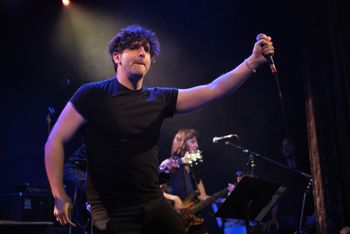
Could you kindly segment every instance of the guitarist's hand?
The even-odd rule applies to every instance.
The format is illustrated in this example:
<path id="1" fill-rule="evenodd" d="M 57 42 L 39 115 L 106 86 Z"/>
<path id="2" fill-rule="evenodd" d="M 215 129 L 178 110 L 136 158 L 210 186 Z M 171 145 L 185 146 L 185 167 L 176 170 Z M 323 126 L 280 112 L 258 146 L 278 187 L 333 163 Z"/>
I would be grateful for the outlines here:
<path id="1" fill-rule="evenodd" d="M 174 206 L 174 207 L 177 213 L 180 213 L 181 211 L 184 207 L 184 205 L 181 199 L 180 198 L 180 197 L 174 195 L 174 200 L 173 198 Z"/>
<path id="2" fill-rule="evenodd" d="M 235 189 L 235 185 L 230 183 L 229 182 L 227 187 L 228 191 L 228 195 Z"/>
<path id="3" fill-rule="evenodd" d="M 262 230 L 264 232 L 265 232 L 269 233 L 271 231 L 275 232 L 275 231 L 279 230 L 279 222 L 277 221 L 278 220 L 273 218 L 271 219 L 263 225 Z"/>
<path id="4" fill-rule="evenodd" d="M 173 206 L 177 213 L 181 214 L 181 210 L 185 208 L 185 204 L 184 206 L 183 202 L 179 196 L 170 194 L 168 193 L 163 192 L 163 194 L 166 199 L 171 201 Z"/>
<path id="5" fill-rule="evenodd" d="M 169 158 L 169 159 L 164 160 L 160 165 L 161 170 L 165 173 L 169 173 L 175 170 L 175 169 L 180 167 L 180 166 L 177 160 Z"/>

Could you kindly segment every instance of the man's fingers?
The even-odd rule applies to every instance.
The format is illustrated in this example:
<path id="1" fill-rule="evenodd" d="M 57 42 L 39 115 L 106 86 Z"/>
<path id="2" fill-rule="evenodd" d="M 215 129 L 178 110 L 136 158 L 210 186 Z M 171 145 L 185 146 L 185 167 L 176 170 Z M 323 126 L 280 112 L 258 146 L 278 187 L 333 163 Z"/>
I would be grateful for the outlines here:
<path id="1" fill-rule="evenodd" d="M 257 41 L 258 45 L 260 45 L 264 54 L 267 55 L 272 55 L 274 50 L 273 44 L 271 40 L 272 40 L 271 37 L 264 34 L 259 34 L 257 37 Z"/>
<path id="2" fill-rule="evenodd" d="M 56 217 L 56 221 L 62 225 L 70 225 L 74 227 L 76 227 L 76 224 L 72 222 L 67 214 L 63 214 L 65 215 L 57 215 Z"/>
<path id="3" fill-rule="evenodd" d="M 76 225 L 72 222 L 70 218 L 71 212 L 71 203 L 66 203 L 64 209 L 64 215 L 63 213 L 64 223 L 66 225 L 70 225 L 74 227 L 76 227 Z"/>
<path id="4" fill-rule="evenodd" d="M 56 220 L 59 224 L 64 225 L 64 220 L 62 216 L 60 215 L 56 215 Z"/>
<path id="5" fill-rule="evenodd" d="M 76 224 L 74 223 L 68 218 L 68 220 L 66 220 L 66 225 L 70 225 L 74 227 L 76 227 Z"/>
<path id="6" fill-rule="evenodd" d="M 263 50 L 263 54 L 266 56 L 270 56 L 269 55 L 273 56 L 274 54 L 274 50 L 272 49 L 266 49 L 268 50 Z"/>
<path id="7" fill-rule="evenodd" d="M 72 222 L 69 218 L 56 218 L 56 220 L 59 224 L 64 225 L 70 225 L 74 227 L 76 227 L 76 224 Z"/>
<path id="8" fill-rule="evenodd" d="M 54 216 L 56 217 L 56 221 L 62 225 L 70 225 L 74 227 L 76 227 L 76 223 L 75 225 L 70 219 L 71 209 L 71 205 L 70 201 L 69 201 L 64 204 L 63 203 L 63 207 L 60 203 L 59 205 L 55 207 L 54 212 Z M 60 207 L 62 208 L 59 208 Z"/>
<path id="9" fill-rule="evenodd" d="M 272 42 L 268 42 L 267 44 L 262 47 L 262 51 L 265 56 L 269 56 L 272 55 L 270 56 L 274 55 L 274 47 Z"/>
<path id="10" fill-rule="evenodd" d="M 266 35 L 267 34 L 261 33 L 256 36 L 256 41 L 265 40 L 266 40 L 270 41 L 271 39 L 271 37 Z"/>

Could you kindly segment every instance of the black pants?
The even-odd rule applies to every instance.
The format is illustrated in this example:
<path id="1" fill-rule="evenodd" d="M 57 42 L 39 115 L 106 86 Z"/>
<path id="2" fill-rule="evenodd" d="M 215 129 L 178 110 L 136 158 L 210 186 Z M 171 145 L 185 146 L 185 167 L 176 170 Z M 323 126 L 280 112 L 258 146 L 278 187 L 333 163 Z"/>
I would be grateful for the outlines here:
<path id="1" fill-rule="evenodd" d="M 181 220 L 171 205 L 163 198 L 159 198 L 147 202 L 141 205 L 137 205 L 119 206 L 107 209 L 110 220 L 107 224 L 107 230 L 102 232 L 95 229 L 93 234 L 186 234 L 185 230 Z"/>

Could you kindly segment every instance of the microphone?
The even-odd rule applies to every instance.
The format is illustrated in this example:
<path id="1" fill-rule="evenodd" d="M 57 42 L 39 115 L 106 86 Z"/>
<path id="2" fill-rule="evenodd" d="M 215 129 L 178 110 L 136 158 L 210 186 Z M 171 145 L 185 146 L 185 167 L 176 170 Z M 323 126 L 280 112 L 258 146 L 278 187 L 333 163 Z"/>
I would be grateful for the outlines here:
<path id="1" fill-rule="evenodd" d="M 269 54 L 271 55 L 267 55 L 265 56 L 270 67 L 272 74 L 277 74 L 277 70 L 273 59 L 273 54 Z M 257 41 L 261 40 L 264 34 L 261 34 L 261 33 L 257 35 L 256 39 Z"/>
<path id="2" fill-rule="evenodd" d="M 236 134 L 231 134 L 227 135 L 218 137 L 214 137 L 212 140 L 213 143 L 217 143 L 223 140 L 225 140 L 229 139 L 234 138 L 238 140 L 239 138 L 240 137 Z"/>

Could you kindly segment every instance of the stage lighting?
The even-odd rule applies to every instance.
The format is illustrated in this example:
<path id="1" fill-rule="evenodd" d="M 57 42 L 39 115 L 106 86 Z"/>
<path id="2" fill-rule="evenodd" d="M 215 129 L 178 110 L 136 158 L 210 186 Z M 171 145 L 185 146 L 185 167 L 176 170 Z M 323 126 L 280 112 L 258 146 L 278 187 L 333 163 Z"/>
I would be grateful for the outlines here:
<path id="1" fill-rule="evenodd" d="M 62 0 L 63 5 L 65 6 L 69 6 L 70 2 L 70 0 Z"/>

